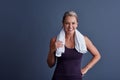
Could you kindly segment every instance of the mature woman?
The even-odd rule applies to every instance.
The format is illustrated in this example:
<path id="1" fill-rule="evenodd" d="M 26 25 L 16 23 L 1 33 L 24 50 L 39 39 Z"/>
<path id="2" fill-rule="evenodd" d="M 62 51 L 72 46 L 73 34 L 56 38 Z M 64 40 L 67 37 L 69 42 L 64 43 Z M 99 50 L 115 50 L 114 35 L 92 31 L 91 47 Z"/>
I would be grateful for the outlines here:
<path id="1" fill-rule="evenodd" d="M 53 67 L 56 63 L 57 64 L 56 66 L 54 74 L 52 80 L 82 80 L 82 75 L 86 74 L 88 70 L 92 68 L 99 60 L 101 57 L 99 52 L 96 47 L 95 47 L 91 41 L 87 36 L 83 36 L 77 29 L 78 25 L 78 18 L 77 14 L 73 11 L 68 11 L 64 13 L 62 24 L 63 22 L 63 28 L 57 36 L 52 38 L 50 42 L 50 49 L 48 55 L 47 62 L 49 67 Z M 88 51 L 89 51 L 93 57 L 92 58 L 82 69 L 81 67 L 81 63 L 82 55 L 87 52 Z M 57 61 L 57 63 L 55 62 Z"/>

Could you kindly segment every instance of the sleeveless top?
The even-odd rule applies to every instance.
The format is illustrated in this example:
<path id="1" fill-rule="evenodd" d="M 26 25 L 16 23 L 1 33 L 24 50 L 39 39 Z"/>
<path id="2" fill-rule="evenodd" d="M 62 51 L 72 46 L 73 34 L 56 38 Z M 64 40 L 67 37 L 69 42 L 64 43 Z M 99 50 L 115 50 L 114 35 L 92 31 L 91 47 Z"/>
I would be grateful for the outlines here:
<path id="1" fill-rule="evenodd" d="M 78 52 L 75 48 L 71 48 L 73 49 L 65 47 L 65 52 L 61 54 L 63 55 L 61 57 L 57 57 L 57 63 L 54 73 L 52 80 L 82 80 L 81 67 L 81 62 L 82 56 L 83 54 Z"/>

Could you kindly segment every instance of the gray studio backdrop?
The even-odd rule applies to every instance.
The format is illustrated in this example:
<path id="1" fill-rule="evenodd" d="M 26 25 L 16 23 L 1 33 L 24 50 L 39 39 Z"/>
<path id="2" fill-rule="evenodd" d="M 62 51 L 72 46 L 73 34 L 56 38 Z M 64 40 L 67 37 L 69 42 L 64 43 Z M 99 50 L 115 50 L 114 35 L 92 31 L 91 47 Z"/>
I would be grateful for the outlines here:
<path id="1" fill-rule="evenodd" d="M 79 17 L 79 28 L 78 28 L 83 34 L 88 36 L 93 42 L 96 46 L 100 52 L 102 56 L 101 60 L 97 63 L 95 67 L 90 70 L 83 78 L 83 80 L 120 80 L 120 75 L 119 77 L 120 72 L 119 67 L 120 69 L 120 36 L 119 38 L 120 30 L 120 0 L 1 0 L 0 3 L 0 80 L 51 80 L 52 75 L 55 67 L 51 69 L 47 66 L 46 60 L 48 52 L 49 46 L 49 42 L 51 38 L 52 37 L 57 35 L 62 26 L 61 22 L 62 20 L 63 13 L 68 10 L 72 10 L 76 11 Z M 91 57 L 92 56 L 88 53 L 83 56 L 82 65 L 83 66 L 88 62 Z"/>

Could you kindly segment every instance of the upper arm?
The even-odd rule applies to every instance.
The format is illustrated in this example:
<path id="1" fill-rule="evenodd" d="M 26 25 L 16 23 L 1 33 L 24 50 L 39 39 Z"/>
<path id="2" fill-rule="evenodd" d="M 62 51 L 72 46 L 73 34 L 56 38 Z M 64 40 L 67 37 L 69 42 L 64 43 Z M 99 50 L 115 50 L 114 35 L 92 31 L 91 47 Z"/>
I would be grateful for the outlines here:
<path id="1" fill-rule="evenodd" d="M 90 39 L 86 36 L 83 38 L 85 38 L 85 42 L 88 50 L 93 56 L 98 55 L 100 55 L 98 50 L 94 45 Z"/>

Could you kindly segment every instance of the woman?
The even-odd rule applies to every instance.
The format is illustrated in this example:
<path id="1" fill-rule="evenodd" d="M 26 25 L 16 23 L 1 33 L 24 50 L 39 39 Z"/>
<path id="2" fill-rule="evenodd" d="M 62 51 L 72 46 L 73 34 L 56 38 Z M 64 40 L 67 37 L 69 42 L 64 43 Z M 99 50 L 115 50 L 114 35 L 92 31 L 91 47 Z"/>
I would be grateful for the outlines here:
<path id="1" fill-rule="evenodd" d="M 56 66 L 54 74 L 52 80 L 82 80 L 82 75 L 86 74 L 88 70 L 89 70 L 98 62 L 101 57 L 99 52 L 96 47 L 95 47 L 87 36 L 83 36 L 84 41 L 78 41 L 78 43 L 80 42 L 84 43 L 83 42 L 85 42 L 85 47 L 91 54 L 93 56 L 91 60 L 82 68 L 81 67 L 81 60 L 82 56 L 84 53 L 78 51 L 77 48 L 75 48 L 77 44 L 76 44 L 77 42 L 75 37 L 77 33 L 76 31 L 78 26 L 78 19 L 77 14 L 73 11 L 67 11 L 66 13 L 65 11 L 65 15 L 64 13 L 62 24 L 63 22 L 63 31 L 65 35 L 64 37 L 64 41 L 57 40 L 57 37 L 52 38 L 50 42 L 50 49 L 48 55 L 47 62 L 49 67 L 51 68 L 56 64 L 54 63 L 58 64 Z M 60 48 L 61 48 L 65 49 L 63 53 L 58 56 L 55 54 L 57 54 L 56 51 Z M 79 39 L 81 38 L 79 37 L 78 37 Z M 56 62 L 57 59 L 57 63 Z"/>

